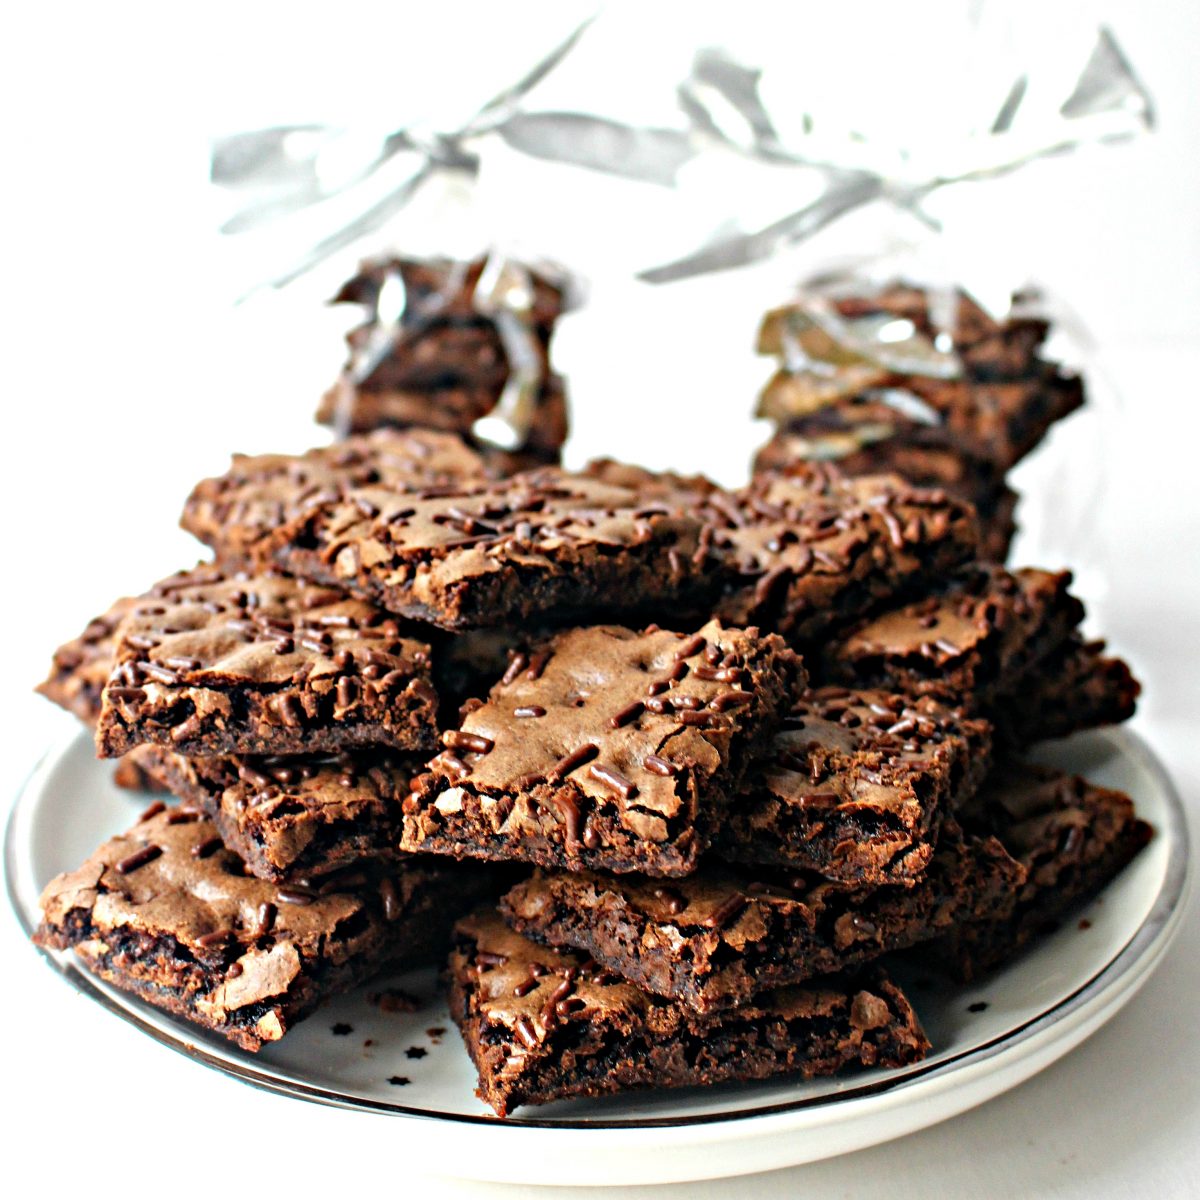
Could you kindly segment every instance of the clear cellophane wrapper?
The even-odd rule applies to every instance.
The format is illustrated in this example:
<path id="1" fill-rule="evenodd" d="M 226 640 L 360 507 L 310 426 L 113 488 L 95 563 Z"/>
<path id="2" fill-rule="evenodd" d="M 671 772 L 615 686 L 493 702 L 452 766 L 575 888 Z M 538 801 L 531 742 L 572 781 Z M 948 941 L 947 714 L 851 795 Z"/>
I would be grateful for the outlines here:
<path id="1" fill-rule="evenodd" d="M 567 282 L 573 307 L 554 334 L 553 368 L 568 378 L 573 416 L 567 463 L 604 455 L 740 482 L 774 426 L 751 415 L 774 364 L 753 352 L 763 313 L 794 298 L 800 285 L 836 273 L 871 285 L 901 278 L 936 290 L 964 287 L 992 317 L 1003 318 L 1016 291 L 1054 323 L 1043 354 L 1087 375 L 1088 403 L 1013 471 L 1011 482 L 1023 495 L 1016 558 L 1087 568 L 1102 557 L 1092 504 L 1101 482 L 1091 470 L 1113 398 L 1096 371 L 1087 333 L 1002 219 L 1005 191 L 1036 175 L 1047 184 L 1066 153 L 1132 137 L 1153 123 L 1149 97 L 1113 34 L 1070 5 L 1058 12 L 997 5 L 935 4 L 919 15 L 884 5 L 782 15 L 776 5 L 748 10 L 733 45 L 720 45 L 729 25 L 702 8 L 686 21 L 618 5 L 595 20 L 491 44 L 482 35 L 454 61 L 453 103 L 415 103 L 397 86 L 395 109 L 332 125 L 277 126 L 218 139 L 212 175 L 228 196 L 229 247 L 243 284 L 289 285 L 283 296 L 258 291 L 251 307 L 271 304 L 295 328 L 316 329 L 312 315 L 365 258 L 393 254 L 470 260 L 488 254 L 503 285 L 480 299 L 520 325 L 521 264 L 554 264 Z M 304 346 L 321 346 L 324 368 L 309 375 L 313 395 L 337 371 L 337 340 L 361 315 L 322 308 L 324 326 Z M 514 400 L 493 432 L 501 442 L 517 435 Z M 388 319 L 401 320 L 406 301 L 400 296 Z M 486 55 L 486 72 L 472 67 L 471 54 Z"/>

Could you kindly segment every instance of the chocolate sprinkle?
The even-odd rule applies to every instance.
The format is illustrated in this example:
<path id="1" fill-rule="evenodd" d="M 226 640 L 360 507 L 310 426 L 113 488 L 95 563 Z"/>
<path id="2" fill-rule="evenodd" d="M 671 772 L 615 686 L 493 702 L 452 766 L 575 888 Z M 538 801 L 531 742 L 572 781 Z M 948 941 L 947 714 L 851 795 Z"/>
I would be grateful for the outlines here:
<path id="1" fill-rule="evenodd" d="M 597 755 L 599 751 L 597 746 L 593 743 L 587 743 L 564 755 L 551 769 L 550 776 L 556 779 L 562 779 L 573 771 L 584 765 Z"/>
<path id="2" fill-rule="evenodd" d="M 119 861 L 116 865 L 117 872 L 123 875 L 127 875 L 158 858 L 163 853 L 162 848 L 152 843 L 145 846 Z"/>

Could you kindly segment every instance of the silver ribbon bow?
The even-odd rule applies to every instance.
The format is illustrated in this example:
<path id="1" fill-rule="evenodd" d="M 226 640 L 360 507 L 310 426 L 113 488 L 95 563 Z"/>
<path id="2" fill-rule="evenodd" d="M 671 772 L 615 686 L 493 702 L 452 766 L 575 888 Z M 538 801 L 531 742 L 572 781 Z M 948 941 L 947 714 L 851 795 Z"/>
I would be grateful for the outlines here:
<path id="1" fill-rule="evenodd" d="M 270 286 L 281 287 L 380 228 L 412 201 L 418 190 L 439 172 L 452 172 L 474 177 L 479 171 L 481 144 L 489 135 L 532 157 L 579 166 L 645 182 L 673 185 L 679 167 L 696 153 L 688 131 L 635 127 L 590 114 L 567 112 L 523 112 L 520 105 L 527 95 L 567 57 L 595 17 L 589 17 L 515 82 L 488 101 L 460 129 L 438 132 L 405 127 L 386 135 L 348 169 L 342 160 L 351 141 L 348 132 L 317 125 L 279 126 L 236 134 L 215 140 L 211 160 L 211 181 L 222 188 L 249 193 L 251 198 L 222 225 L 222 233 L 241 234 L 361 187 L 404 154 L 413 160 L 398 184 L 348 222 L 306 250 L 291 267 L 268 280 Z"/>
<path id="2" fill-rule="evenodd" d="M 759 92 L 761 72 L 739 64 L 720 50 L 701 51 L 679 91 L 679 102 L 694 128 L 753 161 L 820 171 L 826 177 L 821 195 L 814 201 L 756 231 L 725 236 L 676 261 L 641 272 L 638 278 L 656 284 L 754 263 L 808 237 L 846 213 L 880 199 L 910 211 L 928 224 L 938 224 L 920 208 L 924 198 L 943 185 L 1005 174 L 1031 161 L 1085 144 L 1129 137 L 1154 125 L 1153 103 L 1108 28 L 1100 27 L 1091 54 L 1052 118 L 1021 123 L 1028 104 L 1029 78 L 1023 73 L 1014 80 L 987 131 L 953 148 L 958 161 L 924 178 L 899 178 L 892 174 L 896 160 L 893 147 L 879 147 L 878 166 L 848 166 L 831 160 L 828 141 L 811 132 L 796 145 L 784 145 Z M 869 144 L 854 146 L 857 161 L 872 148 Z M 810 131 L 818 125 L 806 114 L 804 125 Z"/>
<path id="3" fill-rule="evenodd" d="M 407 156 L 412 162 L 388 191 L 299 256 L 294 264 L 268 281 L 279 287 L 383 227 L 438 173 L 476 175 L 489 136 L 529 156 L 672 187 L 683 164 L 718 147 L 757 162 L 820 173 L 819 198 L 757 230 L 719 237 L 691 254 L 640 273 L 640 279 L 658 284 L 750 264 L 808 237 L 845 214 L 879 199 L 898 206 L 936 226 L 921 204 L 930 193 L 947 184 L 1005 174 L 1030 161 L 1086 144 L 1129 137 L 1153 125 L 1152 101 L 1110 32 L 1102 27 L 1087 61 L 1053 114 L 1033 110 L 1028 73 L 1013 79 L 986 132 L 953 143 L 922 175 L 898 176 L 896 146 L 846 139 L 844 145 L 813 132 L 819 123 L 805 121 L 808 132 L 793 144 L 785 143 L 760 94 L 761 73 L 718 50 L 701 50 L 677 93 L 687 128 L 677 129 L 632 126 L 590 113 L 522 110 L 527 95 L 569 55 L 592 21 L 590 17 L 513 84 L 488 101 L 459 130 L 435 131 L 406 127 L 382 136 L 345 165 L 346 151 L 356 149 L 352 133 L 320 125 L 280 126 L 237 134 L 215 141 L 210 167 L 213 183 L 251 196 L 222 227 L 224 233 L 242 233 L 358 189 Z"/>

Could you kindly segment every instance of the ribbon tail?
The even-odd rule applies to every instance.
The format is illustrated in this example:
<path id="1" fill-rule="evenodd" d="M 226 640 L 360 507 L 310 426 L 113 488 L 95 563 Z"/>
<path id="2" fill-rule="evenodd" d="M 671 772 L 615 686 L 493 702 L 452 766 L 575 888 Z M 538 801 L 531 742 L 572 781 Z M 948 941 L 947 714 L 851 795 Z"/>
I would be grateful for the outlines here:
<path id="1" fill-rule="evenodd" d="M 494 130 L 509 146 L 535 158 L 564 163 L 640 181 L 674 187 L 679 168 L 694 156 L 695 149 L 688 134 L 679 130 L 632 127 L 618 122 L 576 113 L 547 112 L 515 115 Z"/>
<path id="2" fill-rule="evenodd" d="M 499 93 L 481 107 L 465 129 L 464 134 L 475 134 L 491 128 L 511 115 L 517 103 L 553 71 L 570 53 L 599 14 L 598 8 L 576 26 L 568 36 L 533 65 L 522 77 Z"/>
<path id="3" fill-rule="evenodd" d="M 298 171 L 313 173 L 313 154 L 299 162 L 285 150 L 286 144 L 294 135 L 331 136 L 327 126 L 308 124 L 288 126 L 276 126 L 219 137 L 213 140 L 210 164 L 210 181 L 225 188 L 256 187 L 294 181 Z"/>
<path id="4" fill-rule="evenodd" d="M 237 210 L 219 227 L 223 235 L 235 235 L 252 231 L 260 226 L 302 210 L 349 191 L 374 174 L 400 153 L 415 150 L 415 145 L 405 130 L 401 130 L 388 136 L 378 154 L 352 174 L 334 186 L 323 185 L 313 170 L 306 170 L 304 177 L 297 180 L 291 191 L 255 201 Z"/>
<path id="5" fill-rule="evenodd" d="M 746 67 L 717 47 L 699 50 L 694 60 L 691 77 L 681 88 L 687 98 L 685 108 L 700 107 L 706 114 L 705 126 L 724 135 L 697 91 L 697 85 L 713 89 L 745 122 L 750 131 L 754 146 L 762 152 L 779 146 L 778 133 L 760 95 L 761 69 Z"/>
<path id="6" fill-rule="evenodd" d="M 1153 129 L 1157 117 L 1152 98 L 1109 29 L 1102 25 L 1098 32 L 1096 44 L 1071 94 L 1062 104 L 1060 112 L 1066 119 L 1120 110 L 1130 114 L 1144 128 Z"/>
<path id="7" fill-rule="evenodd" d="M 324 200 L 333 194 L 325 191 L 315 184 L 309 184 L 301 189 L 273 199 L 260 201 L 237 210 L 218 228 L 221 235 L 235 235 L 252 231 L 261 226 L 309 207 Z"/>
<path id="8" fill-rule="evenodd" d="M 434 166 L 427 162 L 421 169 L 398 188 L 388 194 L 338 231 L 317 243 L 290 268 L 239 297 L 238 302 L 242 302 L 264 285 L 276 289 L 287 285 L 317 266 L 326 259 L 380 228 L 394 215 L 405 207 L 419 188 L 433 174 Z"/>
<path id="9" fill-rule="evenodd" d="M 744 234 L 722 240 L 675 261 L 640 272 L 637 277 L 644 282 L 655 284 L 668 283 L 707 273 L 738 268 L 767 258 L 783 246 L 810 236 L 844 214 L 885 195 L 884 181 L 873 175 L 858 174 L 843 181 L 813 203 L 752 234 Z"/>

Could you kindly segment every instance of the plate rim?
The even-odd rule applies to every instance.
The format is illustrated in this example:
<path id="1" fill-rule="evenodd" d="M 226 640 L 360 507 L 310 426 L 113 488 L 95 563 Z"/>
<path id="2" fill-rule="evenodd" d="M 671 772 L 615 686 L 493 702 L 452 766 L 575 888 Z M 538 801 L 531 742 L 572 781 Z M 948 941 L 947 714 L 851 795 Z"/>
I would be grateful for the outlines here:
<path id="1" fill-rule="evenodd" d="M 1133 758 L 1155 779 L 1167 809 L 1155 832 L 1166 841 L 1168 854 L 1160 887 L 1144 920 L 1106 964 L 1057 1003 L 989 1041 L 933 1063 L 918 1064 L 892 1076 L 848 1087 L 836 1093 L 714 1113 L 677 1117 L 592 1118 L 498 1117 L 494 1115 L 446 1112 L 346 1094 L 287 1076 L 270 1074 L 245 1061 L 207 1050 L 188 1024 L 114 989 L 113 995 L 66 954 L 35 947 L 52 969 L 76 990 L 172 1051 L 257 1089 L 327 1107 L 495 1129 L 610 1133 L 723 1126 L 821 1109 L 833 1109 L 942 1082 L 953 1074 L 982 1065 L 1027 1043 L 1104 996 L 1124 979 L 1127 990 L 1142 981 L 1131 973 L 1156 949 L 1147 969 L 1156 966 L 1181 921 L 1193 877 L 1187 812 L 1173 779 L 1156 752 L 1136 730 L 1120 727 L 1088 731 L 1090 737 L 1102 738 Z M 5 823 L 3 856 L 6 891 L 13 914 L 28 939 L 34 931 L 22 897 L 17 894 L 17 826 L 33 785 L 82 738 L 82 730 L 52 741 L 20 784 Z"/>

